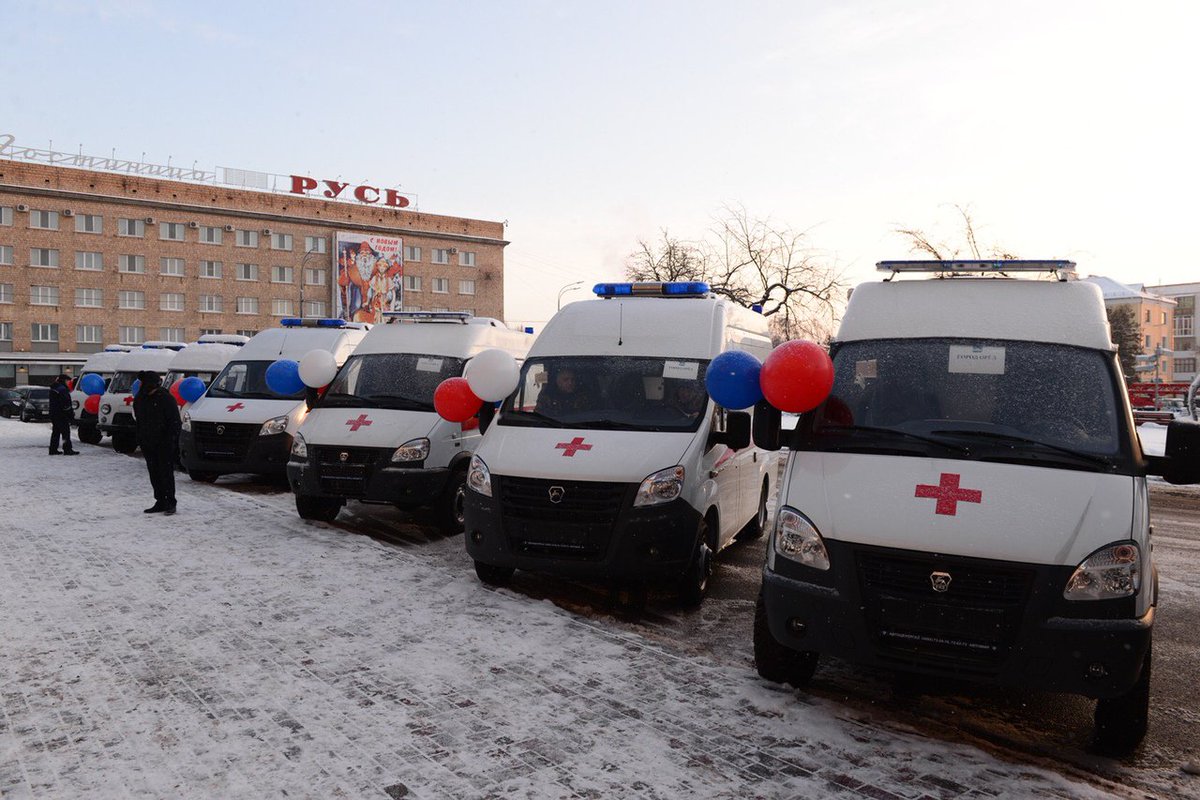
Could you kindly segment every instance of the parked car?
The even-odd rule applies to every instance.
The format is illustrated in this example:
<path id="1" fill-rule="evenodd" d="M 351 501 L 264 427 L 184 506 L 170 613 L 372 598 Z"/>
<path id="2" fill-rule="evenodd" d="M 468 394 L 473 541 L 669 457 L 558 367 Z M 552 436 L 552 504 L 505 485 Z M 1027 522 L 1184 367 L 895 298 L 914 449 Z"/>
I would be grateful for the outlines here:
<path id="1" fill-rule="evenodd" d="M 14 389 L 0 389 L 0 417 L 9 418 L 19 415 L 24 399 L 20 393 Z"/>
<path id="2" fill-rule="evenodd" d="M 17 387 L 17 391 L 22 395 L 22 404 L 20 408 L 19 417 L 22 422 L 29 422 L 49 419 L 49 407 L 50 393 L 49 387 L 31 386 Z"/>

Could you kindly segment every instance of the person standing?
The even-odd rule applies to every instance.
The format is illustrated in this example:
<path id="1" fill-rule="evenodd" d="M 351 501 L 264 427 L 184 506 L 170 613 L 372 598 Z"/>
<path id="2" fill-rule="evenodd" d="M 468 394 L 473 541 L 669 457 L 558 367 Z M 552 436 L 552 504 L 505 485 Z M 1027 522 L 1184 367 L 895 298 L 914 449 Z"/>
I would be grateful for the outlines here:
<path id="1" fill-rule="evenodd" d="M 49 447 L 49 455 L 55 455 L 60 454 L 59 446 L 61 438 L 62 446 L 61 455 L 79 455 L 78 451 L 73 449 L 71 438 L 71 422 L 73 418 L 72 399 L 68 386 L 69 376 L 61 374 L 55 378 L 50 387 L 49 403 L 52 432 Z"/>
<path id="2" fill-rule="evenodd" d="M 146 371 L 138 374 L 141 385 L 132 405 L 136 423 L 136 439 L 145 459 L 155 498 L 154 506 L 144 509 L 144 513 L 154 513 L 175 514 L 176 508 L 174 469 L 181 423 L 177 404 L 173 397 L 161 387 L 161 376 L 154 372 Z"/>

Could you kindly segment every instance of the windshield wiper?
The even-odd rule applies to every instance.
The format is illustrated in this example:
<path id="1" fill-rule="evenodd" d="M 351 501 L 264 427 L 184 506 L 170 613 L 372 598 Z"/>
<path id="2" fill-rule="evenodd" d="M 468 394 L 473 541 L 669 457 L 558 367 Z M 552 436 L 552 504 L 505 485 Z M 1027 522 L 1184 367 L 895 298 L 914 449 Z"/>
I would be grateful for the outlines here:
<path id="1" fill-rule="evenodd" d="M 389 408 L 404 410 L 411 410 L 430 411 L 434 410 L 432 404 L 422 402 L 405 396 L 392 394 L 373 394 L 364 398 L 369 401 L 383 401 L 387 402 Z"/>
<path id="2" fill-rule="evenodd" d="M 913 433 L 899 429 L 875 426 L 849 425 L 847 426 L 831 426 L 822 429 L 818 432 L 823 434 L 841 431 L 852 431 L 883 434 L 901 437 L 933 444 L 939 447 L 969 454 L 970 450 L 966 446 L 953 444 L 940 439 Z"/>
<path id="3" fill-rule="evenodd" d="M 1019 444 L 1033 445 L 1068 455 L 1072 457 L 1100 465 L 1106 466 L 1110 464 L 1110 460 L 1102 456 L 1078 451 L 1073 449 L 1023 436 L 990 431 L 958 430 L 940 430 L 932 432 L 938 435 L 947 435 L 974 438 L 982 438 Z"/>
<path id="4" fill-rule="evenodd" d="M 507 417 L 514 415 L 546 423 L 550 427 L 556 427 L 558 428 L 567 427 L 566 423 L 537 411 L 512 409 L 502 412 L 502 417 Z"/>
<path id="5" fill-rule="evenodd" d="M 592 428 L 599 429 L 624 430 L 644 430 L 651 429 L 657 431 L 662 429 L 651 423 L 641 424 L 625 422 L 601 418 L 603 419 L 597 419 L 578 421 L 572 421 L 564 425 L 564 427 Z"/>

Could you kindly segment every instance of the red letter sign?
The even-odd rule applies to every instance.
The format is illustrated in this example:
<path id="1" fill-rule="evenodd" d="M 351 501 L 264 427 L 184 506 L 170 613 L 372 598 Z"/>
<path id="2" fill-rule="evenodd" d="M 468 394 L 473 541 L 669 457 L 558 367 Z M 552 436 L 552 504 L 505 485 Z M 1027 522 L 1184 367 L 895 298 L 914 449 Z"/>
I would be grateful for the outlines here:
<path id="1" fill-rule="evenodd" d="M 377 203 L 379 198 L 379 190 L 373 187 L 364 185 L 356 187 L 354 194 L 355 198 L 361 202 L 370 204 Z M 369 200 L 367 196 L 367 192 L 373 192 L 375 196 Z"/>
<path id="2" fill-rule="evenodd" d="M 398 194 L 394 189 L 387 189 L 385 196 L 385 205 L 401 208 L 407 207 L 410 203 L 408 198 Z"/>
<path id="3" fill-rule="evenodd" d="M 291 175 L 292 184 L 291 193 L 303 194 L 308 191 L 317 187 L 317 180 L 304 176 Z"/>

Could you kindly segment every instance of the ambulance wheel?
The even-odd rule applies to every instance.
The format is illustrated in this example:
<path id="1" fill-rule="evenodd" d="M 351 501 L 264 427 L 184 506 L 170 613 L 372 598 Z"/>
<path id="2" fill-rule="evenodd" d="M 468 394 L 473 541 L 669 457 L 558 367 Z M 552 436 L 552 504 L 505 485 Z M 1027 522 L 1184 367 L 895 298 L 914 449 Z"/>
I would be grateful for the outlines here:
<path id="1" fill-rule="evenodd" d="M 678 592 L 678 598 L 681 605 L 687 608 L 694 608 L 700 605 L 707 594 L 710 580 L 714 569 L 714 552 L 710 539 L 708 522 L 702 518 L 699 524 L 697 534 L 697 544 L 690 563 L 680 581 Z"/>
<path id="2" fill-rule="evenodd" d="M 767 506 L 769 490 L 768 480 L 764 479 L 756 516 L 745 525 L 738 535 L 739 540 L 752 540 L 760 538 L 765 531 L 767 522 Z"/>
<path id="3" fill-rule="evenodd" d="M 1101 754 L 1118 757 L 1127 756 L 1141 743 L 1148 729 L 1148 722 L 1152 651 L 1148 649 L 1144 658 L 1141 675 L 1133 687 L 1126 693 L 1117 697 L 1100 699 L 1097 703 L 1094 716 L 1093 748 Z"/>
<path id="4" fill-rule="evenodd" d="M 490 586 L 502 586 L 507 585 L 515 571 L 515 568 L 488 564 L 475 560 L 474 565 L 478 579 L 483 583 Z"/>
<path id="5" fill-rule="evenodd" d="M 98 445 L 102 440 L 103 435 L 97 427 L 93 426 L 80 426 L 77 433 L 79 440 L 90 445 Z"/>
<path id="6" fill-rule="evenodd" d="M 763 597 L 760 592 L 756 605 L 753 633 L 753 645 L 755 662 L 758 674 L 770 682 L 790 684 L 801 689 L 810 682 L 815 672 L 819 658 L 818 652 L 794 650 L 778 642 L 770 631 Z"/>
<path id="7" fill-rule="evenodd" d="M 313 520 L 331 522 L 335 520 L 344 504 L 343 500 L 336 498 L 325 498 L 298 494 L 295 499 L 297 511 L 300 517 L 307 520 Z"/>
<path id="8" fill-rule="evenodd" d="M 465 524 L 465 502 L 466 480 L 467 471 L 465 467 L 461 467 L 452 472 L 440 498 L 437 510 L 438 527 L 448 535 L 455 535 L 463 532 Z"/>
<path id="9" fill-rule="evenodd" d="M 113 433 L 112 444 L 114 451 L 121 453 L 128 454 L 133 453 L 137 448 L 137 442 L 134 435 L 126 432 Z"/>
<path id="10" fill-rule="evenodd" d="M 215 483 L 220 473 L 198 470 L 186 470 L 191 480 L 203 483 Z"/>

